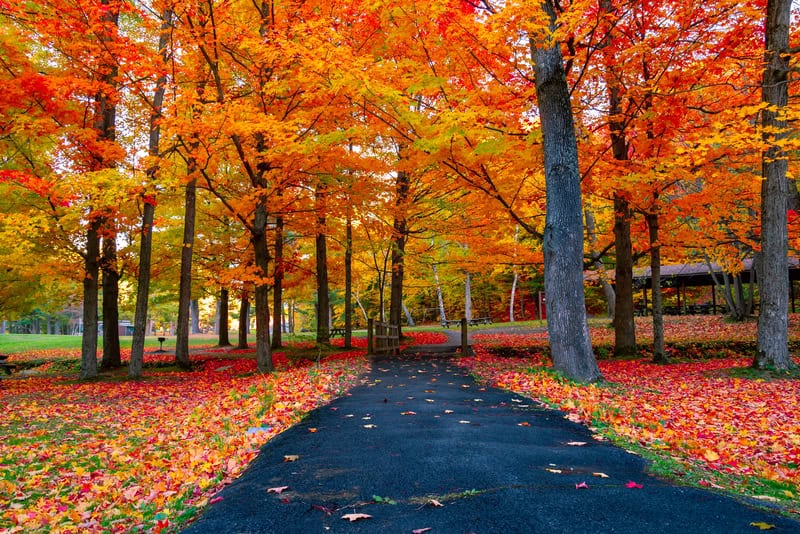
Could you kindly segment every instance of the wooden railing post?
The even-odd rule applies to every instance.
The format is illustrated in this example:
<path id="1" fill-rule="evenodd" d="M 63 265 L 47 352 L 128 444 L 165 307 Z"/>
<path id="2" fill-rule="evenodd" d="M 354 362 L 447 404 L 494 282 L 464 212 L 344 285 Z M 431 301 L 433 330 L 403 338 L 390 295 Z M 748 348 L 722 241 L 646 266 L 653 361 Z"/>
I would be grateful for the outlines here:
<path id="1" fill-rule="evenodd" d="M 468 336 L 467 319 L 463 317 L 460 322 L 461 324 L 461 350 L 463 356 L 468 356 Z"/>
<path id="2" fill-rule="evenodd" d="M 371 317 L 368 320 L 368 340 L 367 355 L 374 355 L 374 321 Z"/>

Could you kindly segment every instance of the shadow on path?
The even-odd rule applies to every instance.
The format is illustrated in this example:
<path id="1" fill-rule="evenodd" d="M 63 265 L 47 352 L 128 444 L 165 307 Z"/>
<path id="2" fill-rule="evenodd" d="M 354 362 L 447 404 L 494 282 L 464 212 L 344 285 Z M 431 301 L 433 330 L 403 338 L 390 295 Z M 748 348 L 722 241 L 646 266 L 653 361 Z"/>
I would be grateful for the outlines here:
<path id="1" fill-rule="evenodd" d="M 222 499 L 209 507 L 197 521 L 185 529 L 185 533 L 314 533 L 337 532 L 405 533 L 419 532 L 444 533 L 654 533 L 689 532 L 720 533 L 755 532 L 754 521 L 774 525 L 772 532 L 800 532 L 800 522 L 751 508 L 734 500 L 707 491 L 674 486 L 645 474 L 645 461 L 621 449 L 594 440 L 587 429 L 564 419 L 562 412 L 540 408 L 519 395 L 479 385 L 452 359 L 453 343 L 438 347 L 414 347 L 400 358 L 375 362 L 366 385 L 353 389 L 350 394 L 310 413 L 305 420 L 268 442 L 244 474 L 221 492 Z M 352 522 L 342 516 L 355 513 L 372 516 Z"/>

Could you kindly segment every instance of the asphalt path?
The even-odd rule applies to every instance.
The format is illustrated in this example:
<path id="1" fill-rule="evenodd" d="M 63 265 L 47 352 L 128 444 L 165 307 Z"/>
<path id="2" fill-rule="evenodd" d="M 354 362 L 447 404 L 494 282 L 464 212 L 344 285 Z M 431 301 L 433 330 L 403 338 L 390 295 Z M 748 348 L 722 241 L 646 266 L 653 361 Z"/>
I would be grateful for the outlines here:
<path id="1" fill-rule="evenodd" d="M 594 438 L 585 427 L 567 420 L 562 412 L 544 408 L 524 397 L 478 384 L 449 356 L 420 347 L 400 359 L 375 362 L 367 384 L 353 389 L 350 394 L 310 413 L 303 421 L 270 441 L 242 476 L 224 489 L 199 519 L 183 530 L 188 534 L 255 533 L 498 533 L 754 533 L 762 526 L 773 525 L 771 532 L 800 532 L 799 522 L 709 491 L 676 486 L 646 474 L 644 459 Z"/>

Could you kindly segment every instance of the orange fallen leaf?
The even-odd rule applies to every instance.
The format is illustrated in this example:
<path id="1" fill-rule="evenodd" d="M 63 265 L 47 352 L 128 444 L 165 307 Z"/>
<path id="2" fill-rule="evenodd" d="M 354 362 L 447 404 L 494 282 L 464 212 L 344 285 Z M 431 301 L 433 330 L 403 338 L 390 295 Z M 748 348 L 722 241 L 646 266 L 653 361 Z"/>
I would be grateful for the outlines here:
<path id="1" fill-rule="evenodd" d="M 522 423 L 518 423 L 517 426 L 528 427 L 530 427 L 531 426 L 529 422 L 520 422 Z"/>
<path id="2" fill-rule="evenodd" d="M 428 504 L 434 507 L 443 507 L 444 505 L 438 500 L 434 499 L 430 499 L 428 502 Z"/>
<path id="3" fill-rule="evenodd" d="M 316 433 L 318 429 L 314 427 L 310 427 L 309 429 L 308 427 L 308 432 L 311 433 Z"/>
<path id="4" fill-rule="evenodd" d="M 295 462 L 299 460 L 300 456 L 298 455 L 284 455 L 284 462 Z"/>
<path id="5" fill-rule="evenodd" d="M 609 478 L 609 475 L 606 474 L 602 472 L 593 472 L 592 475 L 596 477 L 603 478 Z"/>

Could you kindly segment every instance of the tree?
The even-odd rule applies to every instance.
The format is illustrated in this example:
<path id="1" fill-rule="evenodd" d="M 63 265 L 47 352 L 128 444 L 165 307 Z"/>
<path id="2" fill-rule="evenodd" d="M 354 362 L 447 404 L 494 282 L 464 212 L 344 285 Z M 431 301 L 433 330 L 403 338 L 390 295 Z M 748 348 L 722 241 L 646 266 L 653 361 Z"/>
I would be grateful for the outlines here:
<path id="1" fill-rule="evenodd" d="M 551 0 L 546 0 L 542 5 L 550 26 L 539 36 L 530 38 L 531 56 L 534 68 L 538 107 L 541 119 L 543 139 L 547 201 L 545 231 L 543 244 L 545 265 L 545 287 L 548 303 L 548 329 L 554 367 L 574 379 L 587 382 L 599 380 L 601 376 L 591 345 L 585 307 L 583 273 L 583 234 L 580 178 L 576 140 L 568 86 L 566 80 L 560 42 L 553 37 L 557 27 L 556 7 Z"/>
<path id="2" fill-rule="evenodd" d="M 788 80 L 790 68 L 789 32 L 791 0 L 768 0 L 766 9 L 765 46 L 765 65 L 762 81 L 762 100 L 767 106 L 762 112 L 763 140 L 767 148 L 762 154 L 761 226 L 762 264 L 759 281 L 761 297 L 757 339 L 757 351 L 752 365 L 758 369 L 773 366 L 777 369 L 787 369 L 793 366 L 788 347 L 788 241 L 787 218 L 788 184 L 787 180 L 788 156 L 781 147 L 781 141 L 789 135 L 785 114 L 788 101 Z"/>

